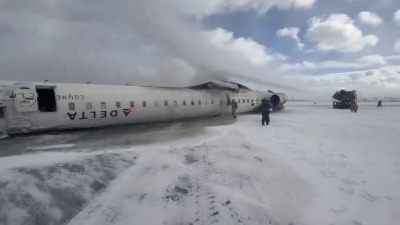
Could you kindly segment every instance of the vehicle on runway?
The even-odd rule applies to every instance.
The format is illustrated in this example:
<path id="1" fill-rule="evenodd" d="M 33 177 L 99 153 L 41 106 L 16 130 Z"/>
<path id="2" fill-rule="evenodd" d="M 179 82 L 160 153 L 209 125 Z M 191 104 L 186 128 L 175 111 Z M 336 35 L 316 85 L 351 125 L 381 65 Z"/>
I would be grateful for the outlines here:
<path id="1" fill-rule="evenodd" d="M 338 109 L 350 109 L 352 106 L 352 102 L 353 104 L 357 102 L 357 97 L 356 90 L 354 90 L 348 91 L 342 88 L 340 91 L 336 91 L 332 97 L 333 99 L 333 108 Z"/>
<path id="2" fill-rule="evenodd" d="M 0 82 L 0 135 L 27 133 L 41 131 L 96 127 L 102 126 L 170 121 L 200 117 L 206 117 L 217 116 L 231 113 L 231 100 L 235 101 L 238 107 L 236 113 L 250 112 L 259 110 L 262 99 L 267 99 L 272 103 L 274 110 L 281 110 L 287 101 L 287 96 L 282 93 L 275 93 L 271 91 L 263 91 L 253 90 L 241 84 L 231 82 L 212 81 L 199 85 L 181 88 L 168 87 L 121 86 L 115 85 L 79 84 L 36 82 Z"/>

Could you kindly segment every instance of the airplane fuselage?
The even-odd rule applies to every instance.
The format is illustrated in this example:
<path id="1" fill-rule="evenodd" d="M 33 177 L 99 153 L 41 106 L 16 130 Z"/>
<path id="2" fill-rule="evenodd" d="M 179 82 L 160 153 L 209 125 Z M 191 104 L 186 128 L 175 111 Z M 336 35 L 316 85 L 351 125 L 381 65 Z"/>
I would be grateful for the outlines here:
<path id="1" fill-rule="evenodd" d="M 250 112 L 258 109 L 262 98 L 270 99 L 273 94 L 267 92 L 248 89 L 239 89 L 234 90 L 223 88 L 174 88 L 152 87 L 106 85 L 86 84 L 46 83 L 34 82 L 24 83 L 0 82 L 0 134 L 9 134 L 26 133 L 38 131 L 94 127 L 123 124 L 131 124 L 168 121 L 190 118 L 213 116 L 231 113 L 231 100 L 237 101 L 237 113 Z M 284 104 L 287 99 L 285 94 L 277 94 L 281 99 L 280 106 Z"/>

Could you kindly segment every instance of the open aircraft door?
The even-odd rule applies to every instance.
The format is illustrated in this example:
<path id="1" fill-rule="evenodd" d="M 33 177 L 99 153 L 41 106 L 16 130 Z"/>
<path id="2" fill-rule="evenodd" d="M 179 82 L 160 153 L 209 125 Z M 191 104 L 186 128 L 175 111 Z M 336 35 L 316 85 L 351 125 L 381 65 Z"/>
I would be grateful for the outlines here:
<path id="1" fill-rule="evenodd" d="M 34 85 L 26 84 L 17 84 L 15 90 L 14 89 L 16 111 L 19 112 L 34 112 L 38 111 L 38 102 L 36 88 Z"/>
<path id="2" fill-rule="evenodd" d="M 231 106 L 231 99 L 229 95 L 227 93 L 226 96 L 227 106 Z"/>
<path id="3" fill-rule="evenodd" d="M 3 135 L 7 135 L 7 128 L 6 111 L 6 107 L 4 106 L 0 106 L 0 139 Z"/>

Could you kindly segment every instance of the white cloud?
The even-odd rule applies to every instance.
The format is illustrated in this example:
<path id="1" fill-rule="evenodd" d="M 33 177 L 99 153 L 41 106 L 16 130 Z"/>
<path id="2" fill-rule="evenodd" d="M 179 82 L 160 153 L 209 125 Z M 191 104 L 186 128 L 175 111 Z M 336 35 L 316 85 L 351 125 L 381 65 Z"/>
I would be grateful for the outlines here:
<path id="1" fill-rule="evenodd" d="M 392 66 L 374 70 L 370 70 L 363 73 L 363 76 L 361 76 L 356 80 L 359 82 L 365 84 L 372 84 L 383 87 L 388 88 L 394 88 L 399 89 L 400 87 L 400 79 L 398 79 L 398 72 L 400 68 L 400 67 L 396 66 Z"/>
<path id="2" fill-rule="evenodd" d="M 318 68 L 321 69 L 331 69 L 333 68 L 338 69 L 336 68 L 343 69 L 356 69 L 361 68 L 366 66 L 363 64 L 351 62 L 347 62 L 330 60 L 331 61 L 326 61 L 318 63 Z"/>
<path id="3" fill-rule="evenodd" d="M 271 71 L 272 63 L 265 67 L 259 67 L 272 60 L 284 61 L 286 56 L 275 54 L 269 55 L 267 48 L 249 38 L 235 38 L 225 30 L 225 40 L 218 46 L 214 44 L 205 36 L 201 26 L 191 18 L 204 11 L 195 6 L 209 3 L 211 9 L 219 8 L 211 0 L 199 1 L 175 0 L 138 0 L 134 1 L 116 0 L 83 1 L 75 0 L 66 1 L 61 4 L 53 4 L 46 0 L 40 0 L 22 5 L 12 4 L 13 0 L 5 0 L 6 4 L 0 6 L 0 50 L 0 67 L 2 71 L 2 79 L 23 80 L 45 80 L 64 82 L 81 82 L 90 81 L 98 83 L 134 83 L 138 85 L 173 86 L 186 86 L 212 79 L 252 79 L 272 85 L 282 85 L 281 80 L 275 79 L 276 74 Z M 251 9 L 251 7 L 235 5 L 240 1 L 223 1 L 217 0 L 216 3 L 223 2 L 233 9 Z M 292 8 L 294 0 L 284 0 Z M 279 0 L 269 1 L 273 5 L 281 4 Z M 244 0 L 243 2 L 262 2 Z M 220 32 L 223 38 L 224 32 Z"/>
<path id="4" fill-rule="evenodd" d="M 399 25 L 400 24 L 400 9 L 398 10 L 394 13 L 394 18 L 393 16 L 395 23 L 396 21 Z"/>
<path id="5" fill-rule="evenodd" d="M 400 71 L 400 66 L 388 66 L 377 69 L 373 69 L 353 71 L 349 72 L 337 73 L 332 73 L 316 75 L 304 75 L 304 78 L 313 82 L 318 86 L 336 87 L 345 86 L 351 86 L 357 89 L 363 89 L 365 90 L 367 86 L 371 88 L 378 88 L 377 92 L 381 92 L 381 89 L 384 88 L 392 89 L 397 94 L 400 89 L 400 80 L 398 77 L 398 71 Z"/>
<path id="6" fill-rule="evenodd" d="M 198 1 L 176 0 L 183 5 L 182 9 L 184 9 L 185 13 L 189 12 L 200 18 L 213 15 L 218 14 L 229 12 L 247 11 L 251 10 L 256 12 L 259 14 L 263 14 L 273 7 L 276 7 L 282 9 L 287 9 L 291 7 L 302 8 L 307 8 L 312 7 L 317 0 L 206 0 Z"/>
<path id="7" fill-rule="evenodd" d="M 284 37 L 292 37 L 294 39 L 298 39 L 298 33 L 300 30 L 299 28 L 295 27 L 287 27 L 277 30 L 276 34 L 279 36 Z"/>
<path id="8" fill-rule="evenodd" d="M 300 63 L 290 64 L 282 64 L 278 69 L 278 71 L 283 72 L 294 71 L 311 70 L 315 69 L 317 66 L 317 65 L 311 62 L 307 61 L 304 61 Z"/>
<path id="9" fill-rule="evenodd" d="M 303 49 L 304 48 L 304 44 L 301 41 L 298 36 L 300 29 L 296 27 L 287 27 L 277 30 L 276 34 L 281 37 L 289 37 L 295 40 L 296 41 L 299 48 L 299 49 Z"/>
<path id="10" fill-rule="evenodd" d="M 279 70 L 284 72 L 291 71 L 306 71 L 326 69 L 353 69 L 374 68 L 383 66 L 387 64 L 385 57 L 377 54 L 373 54 L 375 55 L 370 55 L 364 56 L 360 58 L 355 62 L 348 62 L 331 60 L 318 62 L 303 61 L 302 63 L 288 64 L 284 64 L 280 66 Z"/>
<path id="11" fill-rule="evenodd" d="M 294 0 L 293 4 L 294 6 L 307 8 L 313 6 L 313 4 L 317 1 L 315 0 Z"/>
<path id="12" fill-rule="evenodd" d="M 304 68 L 308 69 L 312 69 L 316 67 L 316 64 L 313 63 L 308 61 L 303 61 L 303 64 Z"/>
<path id="13" fill-rule="evenodd" d="M 242 38 L 244 37 L 234 38 L 234 37 L 232 32 L 225 30 L 221 28 L 214 29 L 216 30 L 206 32 L 206 36 L 207 35 L 211 43 L 220 48 L 226 51 L 239 57 L 243 57 L 250 61 L 253 65 L 257 65 L 257 66 L 266 64 L 274 59 L 274 58 L 266 53 L 266 47 L 256 42 L 250 38 Z"/>
<path id="14" fill-rule="evenodd" d="M 317 42 L 317 49 L 324 51 L 352 52 L 360 51 L 368 46 L 372 46 L 376 45 L 379 40 L 377 36 L 373 35 L 364 35 L 360 29 L 354 25 L 354 21 L 348 16 L 344 14 L 332 14 L 326 18 L 321 18 L 315 17 L 310 20 L 309 28 L 308 28 L 306 36 L 312 41 Z"/>
<path id="15" fill-rule="evenodd" d="M 387 55 L 389 56 L 385 56 L 384 59 L 388 61 L 400 61 L 400 55 Z"/>
<path id="16" fill-rule="evenodd" d="M 302 63 L 288 64 L 284 64 L 280 67 L 280 71 L 311 71 L 311 70 L 315 71 L 325 69 L 359 69 L 371 66 L 372 65 L 364 63 L 358 62 L 347 62 L 331 60 L 327 60 L 329 61 L 315 62 L 303 61 Z"/>
<path id="17" fill-rule="evenodd" d="M 374 26 L 376 26 L 383 22 L 383 21 L 379 16 L 374 13 L 366 11 L 363 11 L 358 14 L 358 18 L 362 23 Z"/>
<path id="18" fill-rule="evenodd" d="M 358 60 L 361 64 L 362 63 L 367 66 L 380 65 L 386 65 L 387 63 L 385 59 L 380 55 L 376 54 L 372 55 L 365 56 L 363 57 Z"/>
<path id="19" fill-rule="evenodd" d="M 394 44 L 394 51 L 400 53 L 400 39 L 397 39 Z"/>

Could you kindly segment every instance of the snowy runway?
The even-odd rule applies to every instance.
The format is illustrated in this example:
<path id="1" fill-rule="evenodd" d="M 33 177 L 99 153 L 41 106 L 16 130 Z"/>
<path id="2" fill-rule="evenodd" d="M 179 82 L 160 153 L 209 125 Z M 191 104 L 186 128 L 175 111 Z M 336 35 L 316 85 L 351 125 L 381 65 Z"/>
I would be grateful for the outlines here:
<path id="1" fill-rule="evenodd" d="M 399 105 L 377 109 L 374 105 L 360 104 L 359 114 L 352 114 L 347 110 L 334 110 L 328 105 L 315 105 L 308 103 L 289 103 L 285 112 L 271 114 L 271 124 L 267 127 L 261 127 L 261 115 L 242 115 L 235 120 L 228 118 L 216 118 L 198 121 L 146 126 L 130 126 L 123 129 L 114 128 L 92 131 L 62 132 L 58 134 L 43 134 L 0 140 L 0 187 L 0 224 L 67 224 L 71 225 L 90 224 L 161 224 L 165 225 L 190 224 L 296 224 L 374 225 L 378 224 L 397 225 L 400 220 L 400 136 Z"/>

